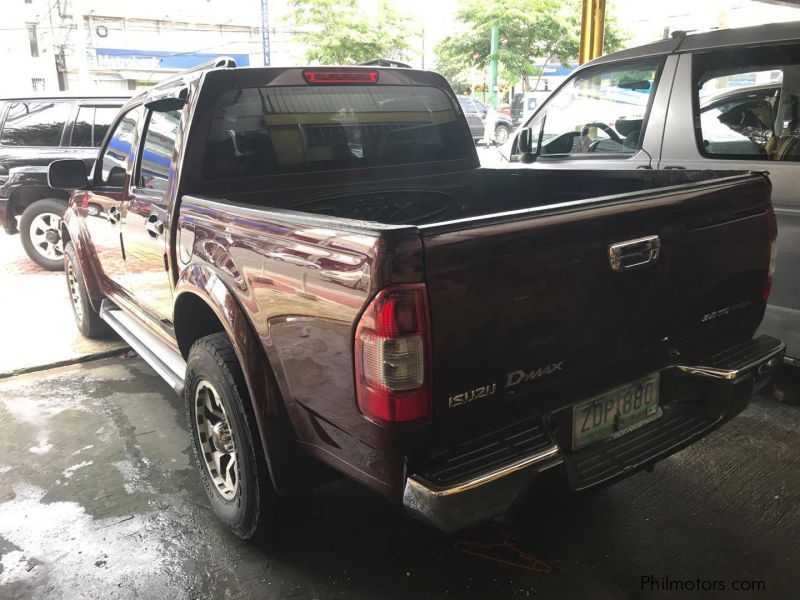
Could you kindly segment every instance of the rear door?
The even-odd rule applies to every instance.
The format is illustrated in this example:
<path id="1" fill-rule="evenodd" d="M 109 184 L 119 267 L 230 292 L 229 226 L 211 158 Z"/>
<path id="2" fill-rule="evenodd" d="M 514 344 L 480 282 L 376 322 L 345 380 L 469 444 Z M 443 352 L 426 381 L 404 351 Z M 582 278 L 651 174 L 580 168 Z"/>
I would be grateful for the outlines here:
<path id="1" fill-rule="evenodd" d="M 800 176 L 800 44 L 778 45 L 681 55 L 672 97 L 662 155 L 659 168 L 767 170 L 773 186 L 772 199 L 778 221 L 778 256 L 772 292 L 762 328 L 763 332 L 781 338 L 787 345 L 787 355 L 800 360 L 800 255 L 800 188 L 797 183 Z"/>
<path id="2" fill-rule="evenodd" d="M 125 261 L 126 269 L 124 286 L 138 306 L 156 320 L 169 325 L 172 321 L 173 297 L 167 269 L 166 235 L 169 225 L 169 214 L 167 208 L 169 183 L 176 137 L 181 115 L 179 110 L 163 112 L 148 111 L 142 140 L 139 147 L 130 195 L 124 203 L 123 212 L 122 237 L 125 249 Z"/>
<path id="3" fill-rule="evenodd" d="M 520 411 L 544 411 L 630 381 L 666 366 L 672 348 L 690 349 L 708 339 L 720 343 L 727 335 L 747 337 L 753 333 L 763 310 L 762 294 L 769 261 L 768 181 L 760 176 L 741 177 L 713 184 L 687 185 L 656 193 L 639 193 L 596 203 L 596 207 L 582 210 L 563 206 L 546 211 L 536 210 L 495 223 L 469 222 L 422 227 L 434 349 L 434 401 L 440 424 L 447 426 L 482 409 L 490 420 L 514 420 Z M 524 172 L 499 171 L 509 178 L 492 180 L 492 194 L 525 194 Z M 626 268 L 614 270 L 608 251 L 616 245 Z M 708 318 L 713 313 L 728 310 L 718 318 Z"/>

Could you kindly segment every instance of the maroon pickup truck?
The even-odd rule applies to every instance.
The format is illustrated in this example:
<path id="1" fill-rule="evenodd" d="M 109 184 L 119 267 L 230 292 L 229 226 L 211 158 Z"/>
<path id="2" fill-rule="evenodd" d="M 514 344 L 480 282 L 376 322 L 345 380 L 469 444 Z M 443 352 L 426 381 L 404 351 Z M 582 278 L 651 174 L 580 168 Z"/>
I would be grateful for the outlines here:
<path id="1" fill-rule="evenodd" d="M 386 68 L 237 68 L 223 62 L 174 77 L 130 100 L 113 124 L 90 176 L 81 161 L 57 161 L 49 167 L 50 186 L 74 190 L 63 225 L 67 277 L 77 324 L 88 337 L 115 330 L 185 399 L 189 426 L 203 482 L 217 516 L 243 539 L 271 529 L 283 499 L 338 472 L 356 480 L 417 516 L 446 529 L 462 527 L 505 512 L 544 469 L 558 469 L 575 491 L 607 484 L 657 462 L 701 438 L 740 412 L 782 361 L 783 345 L 771 337 L 754 338 L 769 292 L 777 231 L 765 174 L 685 171 L 557 171 L 481 168 L 465 118 L 446 79 L 432 72 Z"/>

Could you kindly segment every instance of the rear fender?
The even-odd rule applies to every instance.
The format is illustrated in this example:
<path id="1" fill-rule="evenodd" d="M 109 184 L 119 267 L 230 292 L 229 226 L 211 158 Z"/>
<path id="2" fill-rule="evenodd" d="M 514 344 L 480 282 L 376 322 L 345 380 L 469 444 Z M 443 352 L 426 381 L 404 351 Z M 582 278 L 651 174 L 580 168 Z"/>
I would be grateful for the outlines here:
<path id="1" fill-rule="evenodd" d="M 294 433 L 286 414 L 274 374 L 249 320 L 240 306 L 235 296 L 212 268 L 206 265 L 193 264 L 183 270 L 175 287 L 175 306 L 179 305 L 180 298 L 186 294 L 197 296 L 211 309 L 223 327 L 232 344 L 243 373 L 261 443 L 275 488 L 282 495 L 289 495 L 302 488 L 305 482 L 298 461 L 303 459 L 297 453 Z M 181 344 L 181 352 L 186 359 L 189 349 Z M 174 317 L 175 323 L 179 317 L 176 313 Z"/>

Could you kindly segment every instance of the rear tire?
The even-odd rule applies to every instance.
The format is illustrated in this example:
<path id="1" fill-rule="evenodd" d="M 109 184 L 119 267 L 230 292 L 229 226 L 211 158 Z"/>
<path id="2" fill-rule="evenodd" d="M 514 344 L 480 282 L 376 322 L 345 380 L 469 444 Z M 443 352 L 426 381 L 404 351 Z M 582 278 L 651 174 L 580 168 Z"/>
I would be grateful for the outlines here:
<path id="1" fill-rule="evenodd" d="M 22 243 L 26 253 L 36 264 L 49 271 L 64 270 L 64 248 L 61 236 L 60 225 L 67 207 L 64 201 L 52 197 L 34 202 L 23 211 L 20 222 L 19 229 Z"/>
<path id="2" fill-rule="evenodd" d="M 230 341 L 224 333 L 217 333 L 201 338 L 191 347 L 188 358 L 184 396 L 194 452 L 201 478 L 213 510 L 217 517 L 241 539 L 264 538 L 271 534 L 279 508 L 279 498 L 272 483 L 252 413 L 249 409 L 249 396 L 241 369 Z"/>
<path id="3" fill-rule="evenodd" d="M 101 339 L 109 336 L 112 331 L 106 322 L 102 320 L 99 314 L 92 306 L 73 243 L 68 241 L 64 250 L 64 268 L 66 272 L 67 287 L 76 323 L 81 333 L 86 337 L 92 339 Z"/>
<path id="4" fill-rule="evenodd" d="M 495 126 L 495 143 L 498 145 L 503 145 L 507 141 L 509 136 L 511 132 L 509 126 L 502 124 Z"/>

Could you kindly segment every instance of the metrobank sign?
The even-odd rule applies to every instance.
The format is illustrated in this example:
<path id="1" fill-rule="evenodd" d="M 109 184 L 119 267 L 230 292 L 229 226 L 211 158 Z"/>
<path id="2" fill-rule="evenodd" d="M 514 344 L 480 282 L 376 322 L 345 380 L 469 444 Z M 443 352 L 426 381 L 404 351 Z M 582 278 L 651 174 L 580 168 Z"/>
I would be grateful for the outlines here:
<path id="1" fill-rule="evenodd" d="M 233 58 L 238 66 L 249 66 L 249 54 L 233 54 L 225 52 L 215 53 L 187 53 L 163 51 L 100 48 L 92 48 L 87 50 L 87 62 L 90 68 L 114 70 L 121 69 L 129 70 L 158 71 L 163 69 L 172 70 L 180 70 L 187 69 L 220 56 L 229 56 Z"/>

